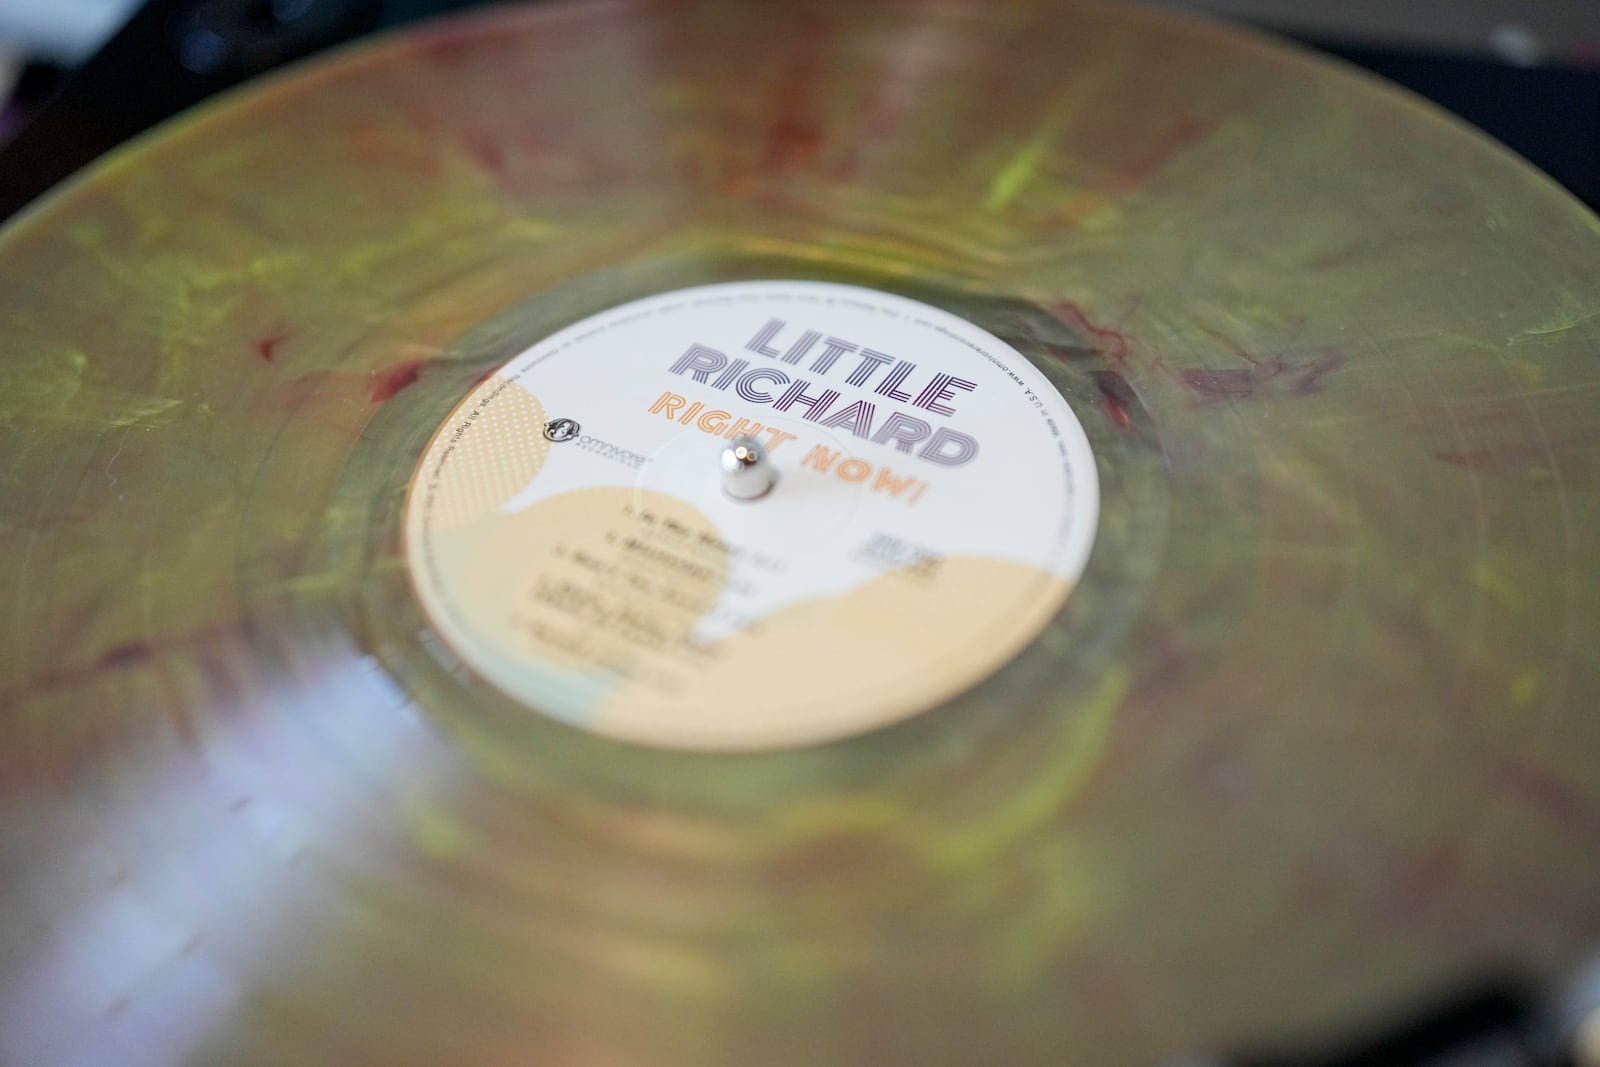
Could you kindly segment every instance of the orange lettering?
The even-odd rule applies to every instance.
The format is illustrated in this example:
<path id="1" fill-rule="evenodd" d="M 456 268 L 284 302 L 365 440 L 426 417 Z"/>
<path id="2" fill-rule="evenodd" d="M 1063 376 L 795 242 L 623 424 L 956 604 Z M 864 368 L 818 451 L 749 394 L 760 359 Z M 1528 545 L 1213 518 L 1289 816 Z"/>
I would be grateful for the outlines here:
<path id="1" fill-rule="evenodd" d="M 697 427 L 704 432 L 720 435 L 727 425 L 727 420 L 732 416 L 729 412 L 715 409 L 702 413 L 696 422 Z"/>
<path id="2" fill-rule="evenodd" d="M 884 468 L 880 468 L 873 486 L 873 491 L 885 491 L 893 497 L 898 497 L 904 491 L 919 481 L 914 476 L 907 476 L 896 478 L 891 470 Z"/>
<path id="3" fill-rule="evenodd" d="M 673 418 L 677 412 L 687 401 L 684 396 L 669 391 L 662 393 L 649 409 L 649 413 L 664 413 L 667 418 Z"/>
<path id="4" fill-rule="evenodd" d="M 834 450 L 830 450 L 821 445 L 816 445 L 802 460 L 802 466 L 810 466 L 819 471 L 825 473 L 830 470 L 838 458 L 840 453 Z"/>
<path id="5" fill-rule="evenodd" d="M 796 435 L 773 428 L 767 430 L 770 436 L 768 447 L 769 452 L 775 451 L 784 441 L 796 439 Z"/>
<path id="6" fill-rule="evenodd" d="M 864 460 L 852 458 L 840 463 L 836 472 L 837 476 L 843 480 L 854 482 L 864 481 L 872 472 L 872 465 Z"/>

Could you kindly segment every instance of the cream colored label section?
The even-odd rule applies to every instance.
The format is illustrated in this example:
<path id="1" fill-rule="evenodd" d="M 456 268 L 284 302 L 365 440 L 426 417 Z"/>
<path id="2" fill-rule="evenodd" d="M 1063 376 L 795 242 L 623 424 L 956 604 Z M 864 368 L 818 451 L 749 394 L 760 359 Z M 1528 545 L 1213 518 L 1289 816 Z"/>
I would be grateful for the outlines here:
<path id="1" fill-rule="evenodd" d="M 761 749 L 822 742 L 877 728 L 941 704 L 994 673 L 1034 638 L 1060 608 L 1090 555 L 1099 504 L 1093 459 L 1081 427 L 1059 394 L 1015 349 L 963 319 L 901 296 L 827 282 L 737 282 L 663 294 L 613 309 L 567 328 L 523 353 L 472 392 L 441 427 L 422 459 L 407 502 L 404 540 L 418 598 L 436 628 L 464 663 L 531 709 L 602 734 L 648 744 L 707 750 Z M 721 491 L 718 454 L 741 432 L 763 442 L 779 479 L 762 500 L 736 501 Z"/>

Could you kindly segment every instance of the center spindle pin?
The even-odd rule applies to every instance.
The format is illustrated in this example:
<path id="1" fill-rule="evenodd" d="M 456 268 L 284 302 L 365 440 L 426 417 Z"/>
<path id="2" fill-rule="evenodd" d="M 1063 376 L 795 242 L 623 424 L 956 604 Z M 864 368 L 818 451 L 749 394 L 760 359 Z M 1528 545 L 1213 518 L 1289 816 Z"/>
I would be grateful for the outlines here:
<path id="1" fill-rule="evenodd" d="M 725 446 L 720 456 L 723 489 L 729 496 L 742 501 L 752 501 L 769 493 L 777 481 L 777 472 L 772 465 L 763 446 L 751 437 L 742 436 L 734 439 Z"/>

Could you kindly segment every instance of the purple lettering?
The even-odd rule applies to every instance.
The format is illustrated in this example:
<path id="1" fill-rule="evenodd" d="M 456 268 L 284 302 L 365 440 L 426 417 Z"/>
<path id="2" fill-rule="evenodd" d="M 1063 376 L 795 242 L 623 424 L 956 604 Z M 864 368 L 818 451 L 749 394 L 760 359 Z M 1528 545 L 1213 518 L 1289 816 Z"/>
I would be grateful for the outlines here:
<path id="1" fill-rule="evenodd" d="M 691 345 L 687 351 L 670 368 L 671 372 L 679 374 L 687 373 L 698 383 L 705 383 L 713 373 L 721 370 L 728 362 L 726 355 L 718 351 L 696 343 Z"/>
<path id="2" fill-rule="evenodd" d="M 954 467 L 963 465 L 971 461 L 978 453 L 978 442 L 968 435 L 941 426 L 917 454 L 921 458 L 942 466 Z"/>
<path id="3" fill-rule="evenodd" d="M 898 412 L 890 414 L 876 434 L 871 438 L 875 444 L 891 444 L 901 452 L 911 452 L 915 444 L 928 438 L 932 431 L 931 425 L 924 420 Z"/>
<path id="4" fill-rule="evenodd" d="M 917 406 L 948 416 L 955 414 L 953 409 L 938 402 L 953 397 L 952 390 L 973 391 L 976 383 L 942 373 L 936 375 L 913 402 Z"/>
<path id="5" fill-rule="evenodd" d="M 821 336 L 816 330 L 806 330 L 782 357 L 784 363 L 793 364 L 798 363 Z"/>
<path id="6" fill-rule="evenodd" d="M 758 368 L 743 374 L 738 380 L 735 387 L 736 392 L 742 399 L 756 403 L 772 403 L 773 394 L 754 388 L 754 382 L 769 381 L 779 385 L 787 384 L 790 379 L 785 373 L 774 368 Z"/>
<path id="7" fill-rule="evenodd" d="M 879 366 L 892 362 L 893 357 L 867 348 L 862 348 L 859 353 L 861 361 L 846 379 L 846 384 L 857 386 L 864 385 Z"/>
<path id="8" fill-rule="evenodd" d="M 887 374 L 883 381 L 879 383 L 875 391 L 892 399 L 900 401 L 910 401 L 911 395 L 897 389 L 915 368 L 915 363 L 901 361 Z"/>
<path id="9" fill-rule="evenodd" d="M 806 412 L 802 417 L 810 421 L 818 421 L 826 414 L 827 410 L 839 396 L 839 392 L 828 390 L 814 396 L 808 395 L 805 391 L 811 383 L 803 379 L 794 382 L 789 388 L 773 405 L 775 410 L 786 411 L 797 403 L 806 408 Z"/>
<path id="10" fill-rule="evenodd" d="M 758 354 L 774 357 L 779 355 L 778 350 L 768 347 L 768 344 L 786 324 L 783 320 L 774 318 L 769 320 L 751 339 L 746 345 L 746 349 Z"/>
<path id="11" fill-rule="evenodd" d="M 875 411 L 874 404 L 864 400 L 858 400 L 824 420 L 821 425 L 826 428 L 846 427 L 856 436 L 864 439 L 869 437 Z"/>

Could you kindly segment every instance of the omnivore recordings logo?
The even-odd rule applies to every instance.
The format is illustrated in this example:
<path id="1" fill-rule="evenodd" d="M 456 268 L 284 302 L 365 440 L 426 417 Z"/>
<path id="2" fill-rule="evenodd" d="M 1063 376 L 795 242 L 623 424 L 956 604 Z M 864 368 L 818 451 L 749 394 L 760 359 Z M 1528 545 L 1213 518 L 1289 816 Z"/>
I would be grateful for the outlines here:
<path id="1" fill-rule="evenodd" d="M 546 439 L 554 443 L 561 443 L 574 439 L 579 435 L 581 428 L 576 420 L 569 418 L 557 418 L 547 422 L 543 430 L 543 434 Z"/>

